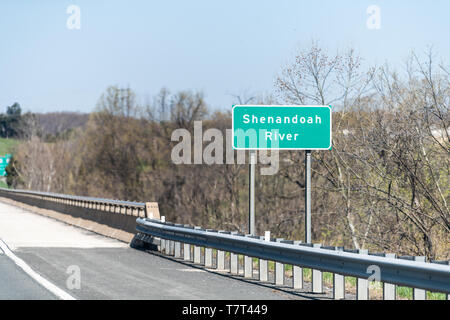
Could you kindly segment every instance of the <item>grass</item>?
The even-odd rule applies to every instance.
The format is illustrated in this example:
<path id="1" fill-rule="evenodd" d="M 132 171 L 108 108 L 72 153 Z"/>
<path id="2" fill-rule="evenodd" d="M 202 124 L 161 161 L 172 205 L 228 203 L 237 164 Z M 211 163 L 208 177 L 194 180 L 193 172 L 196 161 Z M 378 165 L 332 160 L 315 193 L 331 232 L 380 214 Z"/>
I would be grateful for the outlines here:
<path id="1" fill-rule="evenodd" d="M 0 138 L 0 156 L 3 156 L 7 154 L 12 154 L 14 151 L 15 147 L 19 144 L 20 140 L 11 138 L 5 139 L 7 138 Z"/>

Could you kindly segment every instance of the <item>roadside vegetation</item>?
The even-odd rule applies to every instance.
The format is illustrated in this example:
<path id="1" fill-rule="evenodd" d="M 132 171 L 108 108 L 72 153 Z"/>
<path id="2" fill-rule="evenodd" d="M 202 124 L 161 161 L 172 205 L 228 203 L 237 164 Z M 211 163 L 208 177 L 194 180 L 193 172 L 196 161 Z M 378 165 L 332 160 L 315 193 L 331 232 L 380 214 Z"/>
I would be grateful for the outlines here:
<path id="1" fill-rule="evenodd" d="M 7 154 L 12 154 L 20 142 L 21 140 L 13 138 L 0 138 L 0 156 L 3 156 Z"/>
<path id="2" fill-rule="evenodd" d="M 388 65 L 370 67 L 352 50 L 331 55 L 316 45 L 298 53 L 293 61 L 280 71 L 274 93 L 270 96 L 255 98 L 236 96 L 236 103 L 281 104 L 316 104 L 333 106 L 333 150 L 313 152 L 312 237 L 314 242 L 380 252 L 393 252 L 399 255 L 418 255 L 433 259 L 450 259 L 450 141 L 450 72 L 444 62 L 437 62 L 432 52 L 424 56 L 413 54 L 408 58 L 402 72 L 395 71 Z M 207 165 L 175 165 L 171 160 L 171 150 L 178 142 L 170 141 L 173 130 L 183 127 L 193 133 L 194 120 L 203 120 L 203 129 L 216 128 L 223 132 L 231 126 L 231 108 L 213 112 L 200 92 L 186 91 L 172 93 L 164 89 L 146 104 L 140 104 L 132 89 L 112 86 L 103 93 L 94 112 L 77 126 L 59 128 L 49 135 L 44 135 L 36 122 L 29 121 L 24 139 L 17 147 L 10 168 L 9 184 L 14 187 L 53 192 L 140 201 L 158 201 L 161 211 L 168 221 L 243 232 L 247 231 L 248 201 L 248 166 L 243 164 Z M 256 219 L 258 234 L 270 229 L 272 236 L 298 240 L 304 238 L 304 152 L 284 151 L 280 153 L 280 170 L 273 176 L 256 175 Z"/>

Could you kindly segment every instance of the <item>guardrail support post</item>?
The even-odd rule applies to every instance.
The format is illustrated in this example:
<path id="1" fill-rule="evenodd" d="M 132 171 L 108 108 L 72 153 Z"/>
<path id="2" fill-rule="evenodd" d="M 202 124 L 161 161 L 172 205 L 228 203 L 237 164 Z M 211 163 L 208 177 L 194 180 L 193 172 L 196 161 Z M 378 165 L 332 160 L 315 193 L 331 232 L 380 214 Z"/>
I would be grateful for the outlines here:
<path id="1" fill-rule="evenodd" d="M 238 255 L 232 252 L 230 254 L 230 273 L 232 274 L 236 274 L 236 276 L 239 272 L 238 267 Z"/>
<path id="2" fill-rule="evenodd" d="M 165 239 L 161 238 L 160 241 L 160 251 L 161 253 L 165 253 L 166 241 Z M 161 216 L 161 222 L 165 222 L 165 216 Z M 111 205 L 110 208 L 108 209 L 111 209 Z"/>
<path id="3" fill-rule="evenodd" d="M 166 240 L 162 238 L 160 240 L 160 251 L 161 253 L 165 253 Z"/>
<path id="4" fill-rule="evenodd" d="M 217 269 L 220 270 L 225 270 L 225 252 L 221 250 L 217 250 Z"/>
<path id="5" fill-rule="evenodd" d="M 383 300 L 396 300 L 396 286 L 395 284 L 383 283 Z M 396 254 L 392 253 L 386 253 L 384 256 L 387 258 L 396 258 Z"/>
<path id="6" fill-rule="evenodd" d="M 293 282 L 293 288 L 296 289 L 302 289 L 303 287 L 303 268 L 293 265 L 292 268 L 293 268 L 292 272 Z M 302 242 L 300 241 L 294 241 L 294 245 L 298 245 Z"/>
<path id="7" fill-rule="evenodd" d="M 225 267 L 225 252 L 221 250 L 217 250 L 217 270 L 226 270 Z M 231 233 L 223 230 L 220 230 L 219 233 L 224 233 L 229 234 Z"/>
<path id="8" fill-rule="evenodd" d="M 197 246 L 194 246 L 194 263 L 196 264 L 200 264 L 201 262 L 201 247 Z"/>
<path id="9" fill-rule="evenodd" d="M 170 255 L 171 254 L 171 250 L 173 241 L 166 239 L 165 242 L 165 253 L 166 255 Z"/>
<path id="10" fill-rule="evenodd" d="M 171 240 L 167 240 L 166 238 L 165 243 L 165 251 L 166 255 L 170 255 Z"/>
<path id="11" fill-rule="evenodd" d="M 194 263 L 197 264 L 201 264 L 201 247 L 194 245 Z M 196 227 L 193 229 L 197 230 L 201 230 L 203 228 L 199 227 Z"/>
<path id="12" fill-rule="evenodd" d="M 313 293 L 323 293 L 323 284 L 322 271 L 313 269 L 311 269 L 312 277 L 311 275 L 312 283 L 312 289 Z M 321 244 L 313 244 L 313 247 L 316 248 L 320 248 L 321 246 Z"/>
<path id="13" fill-rule="evenodd" d="M 302 268 L 298 266 L 293 266 L 293 288 L 296 289 L 302 289 L 303 287 L 303 268 Z"/>
<path id="14" fill-rule="evenodd" d="M 337 300 L 345 299 L 345 276 L 343 275 L 338 274 L 334 273 L 333 276 L 333 298 Z"/>
<path id="15" fill-rule="evenodd" d="M 181 243 L 177 241 L 177 242 L 174 243 L 174 257 L 177 258 L 181 258 Z"/>
<path id="16" fill-rule="evenodd" d="M 263 259 L 259 259 L 259 281 L 266 282 L 268 282 L 268 261 Z"/>
<path id="17" fill-rule="evenodd" d="M 252 278 L 253 276 L 253 261 L 252 257 L 246 256 L 244 256 L 244 277 L 247 278 Z"/>
<path id="18" fill-rule="evenodd" d="M 234 253 L 235 252 L 230 252 L 230 273 L 233 274 L 238 275 L 239 273 L 239 267 L 238 254 Z M 234 231 L 230 233 L 233 235 L 237 235 L 239 233 L 235 231 Z"/>
<path id="19" fill-rule="evenodd" d="M 269 281 L 268 280 L 268 261 L 263 259 L 259 259 L 259 280 L 265 282 Z M 261 240 L 265 240 L 266 242 L 270 242 L 270 231 L 265 231 L 265 235 L 260 237 Z"/>
<path id="20" fill-rule="evenodd" d="M 275 262 L 275 285 L 280 285 L 280 286 L 284 285 L 284 279 L 285 267 L 283 263 Z"/>
<path id="21" fill-rule="evenodd" d="M 212 250 L 213 249 L 205 247 L 205 267 L 207 268 L 211 268 L 213 263 Z"/>
<path id="22" fill-rule="evenodd" d="M 253 258 L 245 255 L 244 258 L 244 278 L 252 278 L 253 276 Z M 252 234 L 247 235 L 250 236 L 254 234 Z"/>
<path id="23" fill-rule="evenodd" d="M 369 285 L 368 279 L 364 278 L 357 278 L 357 286 L 356 290 L 357 296 L 357 300 L 368 300 L 369 298 Z M 359 249 L 357 253 L 366 255 L 368 254 L 368 250 L 364 249 Z"/>
<path id="24" fill-rule="evenodd" d="M 280 263 L 275 261 L 275 285 L 280 285 L 280 286 L 284 285 L 285 271 L 285 265 L 282 263 Z M 277 237 L 276 242 L 280 242 L 285 239 L 279 238 L 278 239 Z"/>
<path id="25" fill-rule="evenodd" d="M 426 300 L 426 290 L 421 289 L 413 288 L 413 300 Z M 426 261 L 426 257 L 424 256 L 418 256 L 414 257 L 414 260 L 417 261 L 425 262 Z"/>
<path id="26" fill-rule="evenodd" d="M 340 274 L 334 273 L 333 276 L 333 298 L 337 300 L 344 299 L 345 299 L 345 276 Z M 343 248 L 339 247 L 335 247 L 337 251 L 343 251 Z"/>
<path id="27" fill-rule="evenodd" d="M 184 243 L 183 245 L 184 249 L 183 247 L 183 252 L 184 260 L 186 261 L 190 261 L 191 259 L 191 245 L 187 243 Z"/>
<path id="28" fill-rule="evenodd" d="M 213 249 L 210 247 L 205 247 L 205 267 L 208 268 L 212 268 L 213 266 Z M 217 233 L 219 231 L 217 231 L 213 229 L 208 229 L 205 231 Z"/>

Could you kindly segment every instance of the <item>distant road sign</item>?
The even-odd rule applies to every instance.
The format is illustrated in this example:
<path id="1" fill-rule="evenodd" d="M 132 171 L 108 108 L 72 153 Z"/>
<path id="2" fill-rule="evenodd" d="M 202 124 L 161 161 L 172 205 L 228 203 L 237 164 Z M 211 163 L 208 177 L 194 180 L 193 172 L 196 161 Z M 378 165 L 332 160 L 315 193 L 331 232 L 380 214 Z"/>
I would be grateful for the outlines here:
<path id="1" fill-rule="evenodd" d="M 297 105 L 287 106 L 271 105 L 273 106 L 259 105 L 234 105 L 232 111 L 233 149 L 242 150 L 256 150 L 267 149 L 290 150 L 330 150 L 332 146 L 332 113 L 331 106 L 303 106 Z"/>
<path id="2" fill-rule="evenodd" d="M 6 154 L 4 157 L 0 157 L 0 176 L 6 176 L 7 174 L 5 168 L 6 170 L 6 167 L 9 163 L 12 156 L 10 154 Z"/>

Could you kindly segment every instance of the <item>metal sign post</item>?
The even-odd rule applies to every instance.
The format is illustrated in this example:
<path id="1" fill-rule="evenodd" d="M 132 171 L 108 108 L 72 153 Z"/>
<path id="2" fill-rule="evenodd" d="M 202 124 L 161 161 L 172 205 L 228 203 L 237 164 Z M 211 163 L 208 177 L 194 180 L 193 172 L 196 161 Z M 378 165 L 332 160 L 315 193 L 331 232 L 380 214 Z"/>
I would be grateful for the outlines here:
<path id="1" fill-rule="evenodd" d="M 311 243 L 311 150 L 332 150 L 332 110 L 331 106 L 258 105 L 234 105 L 232 111 L 232 127 L 233 141 L 232 146 L 234 150 L 249 150 L 250 161 L 249 170 L 249 233 L 255 235 L 255 205 L 254 200 L 256 150 L 306 150 L 305 161 L 305 243 Z"/>
<path id="2" fill-rule="evenodd" d="M 306 150 L 305 159 L 305 215 L 305 243 L 311 243 L 311 150 Z"/>
<path id="3" fill-rule="evenodd" d="M 256 150 L 250 150 L 249 153 L 249 208 L 249 234 L 254 235 L 255 235 L 255 174 L 256 154 Z"/>

